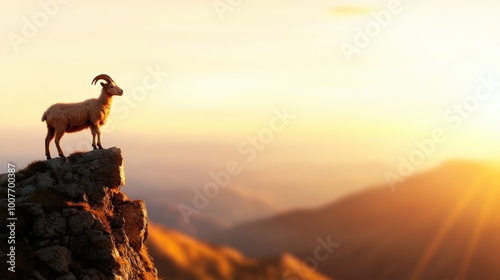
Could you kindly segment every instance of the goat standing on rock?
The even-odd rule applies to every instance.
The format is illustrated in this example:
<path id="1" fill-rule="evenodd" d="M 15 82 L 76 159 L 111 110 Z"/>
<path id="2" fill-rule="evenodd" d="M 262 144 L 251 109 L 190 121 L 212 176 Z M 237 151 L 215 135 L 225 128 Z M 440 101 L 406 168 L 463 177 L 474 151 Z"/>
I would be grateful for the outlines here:
<path id="1" fill-rule="evenodd" d="M 60 157 L 65 158 L 64 154 L 60 146 L 60 140 L 66 132 L 70 133 L 80 131 L 90 127 L 92 134 L 92 144 L 94 151 L 98 147 L 102 150 L 100 127 L 104 125 L 109 114 L 113 95 L 123 96 L 123 91 L 108 75 L 102 74 L 95 77 L 91 84 L 96 84 L 98 80 L 103 80 L 108 83 L 101 82 L 102 89 L 99 98 L 94 98 L 78 103 L 58 103 L 53 105 L 46 110 L 42 117 L 42 122 L 46 121 L 48 130 L 45 142 L 45 151 L 47 159 L 51 159 L 49 145 L 55 135 L 55 143 Z M 96 146 L 96 134 L 98 139 Z"/>

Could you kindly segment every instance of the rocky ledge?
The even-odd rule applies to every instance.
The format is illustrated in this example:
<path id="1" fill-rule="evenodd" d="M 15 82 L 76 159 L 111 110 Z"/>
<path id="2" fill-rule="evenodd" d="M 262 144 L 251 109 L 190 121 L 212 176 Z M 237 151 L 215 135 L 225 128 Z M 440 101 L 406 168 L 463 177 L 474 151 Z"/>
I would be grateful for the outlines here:
<path id="1" fill-rule="evenodd" d="M 85 153 L 76 153 L 65 159 L 55 159 L 34 162 L 15 174 L 15 187 L 9 192 L 15 196 L 15 204 L 8 204 L 8 174 L 0 174 L 0 220 L 5 221 L 14 216 L 17 220 L 9 220 L 14 226 L 0 228 L 0 240 L 15 240 L 0 243 L 0 256 L 8 261 L 14 259 L 15 263 L 2 261 L 0 265 L 0 279 L 68 280 L 77 279 L 93 280 L 102 279 L 158 279 L 156 269 L 144 243 L 147 237 L 148 219 L 145 203 L 140 200 L 131 200 L 119 189 L 126 184 L 121 149 L 112 148 Z M 15 205 L 14 209 L 7 208 Z"/>

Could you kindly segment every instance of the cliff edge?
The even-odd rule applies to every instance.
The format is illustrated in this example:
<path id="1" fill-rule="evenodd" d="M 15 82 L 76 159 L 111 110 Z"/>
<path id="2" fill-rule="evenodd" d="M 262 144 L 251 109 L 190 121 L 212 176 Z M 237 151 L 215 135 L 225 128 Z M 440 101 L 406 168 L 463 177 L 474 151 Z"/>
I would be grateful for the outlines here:
<path id="1" fill-rule="evenodd" d="M 145 244 L 148 231 L 148 217 L 144 201 L 130 199 L 119 189 L 126 184 L 121 149 L 111 148 L 84 153 L 76 153 L 65 159 L 55 159 L 33 162 L 24 169 L 17 172 L 0 175 L 0 220 L 9 226 L 0 228 L 0 254 L 3 260 L 0 265 L 0 279 L 6 279 L 66 280 L 79 279 L 89 280 L 108 279 L 158 279 L 157 273 Z"/>

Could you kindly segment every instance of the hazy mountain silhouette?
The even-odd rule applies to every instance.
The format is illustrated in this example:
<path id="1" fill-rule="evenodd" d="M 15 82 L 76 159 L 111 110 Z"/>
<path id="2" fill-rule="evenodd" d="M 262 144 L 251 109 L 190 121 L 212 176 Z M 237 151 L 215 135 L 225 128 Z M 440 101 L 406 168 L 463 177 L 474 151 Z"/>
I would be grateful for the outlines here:
<path id="1" fill-rule="evenodd" d="M 445 164 L 434 170 L 413 176 L 396 186 L 394 193 L 387 186 L 371 189 L 318 209 L 294 211 L 271 218 L 242 225 L 212 235 L 210 241 L 237 248 L 249 256 L 260 257 L 272 256 L 284 252 L 290 252 L 302 258 L 313 255 L 319 239 L 330 237 L 331 241 L 341 244 L 330 257 L 318 263 L 320 271 L 338 279 L 456 279 L 500 279 L 500 267 L 498 263 L 500 256 L 500 220 L 494 215 L 500 211 L 500 169 L 496 165 L 476 162 L 454 161 Z"/>
<path id="2" fill-rule="evenodd" d="M 156 223 L 189 235 L 198 238 L 204 238 L 208 236 L 212 233 L 221 230 L 232 227 L 230 223 L 222 219 L 200 213 L 200 215 L 191 215 L 189 223 L 186 223 L 178 207 L 179 203 L 168 201 L 148 201 L 148 208 L 150 215 L 150 219 Z"/>
<path id="3" fill-rule="evenodd" d="M 160 276 L 170 280 L 196 280 L 200 279 L 209 280 L 274 280 L 278 279 L 291 280 L 303 279 L 314 280 L 327 280 L 328 278 L 306 267 L 296 258 L 288 254 L 281 254 L 277 257 L 267 258 L 263 260 L 250 259 L 230 247 L 210 245 L 196 240 L 181 233 L 150 223 L 149 228 L 148 244 Z"/>
<path id="4" fill-rule="evenodd" d="M 148 210 L 151 220 L 158 224 L 174 229 L 197 238 L 204 239 L 211 233 L 225 229 L 238 224 L 271 216 L 279 212 L 279 209 L 258 196 L 247 194 L 232 187 L 228 187 L 220 191 L 218 196 L 209 200 L 208 206 L 200 211 L 198 215 L 193 214 L 189 216 L 189 224 L 184 218 L 179 207 L 181 203 L 194 208 L 193 204 L 194 192 L 190 189 L 164 190 L 157 192 L 143 192 L 140 196 L 146 199 L 148 203 Z"/>

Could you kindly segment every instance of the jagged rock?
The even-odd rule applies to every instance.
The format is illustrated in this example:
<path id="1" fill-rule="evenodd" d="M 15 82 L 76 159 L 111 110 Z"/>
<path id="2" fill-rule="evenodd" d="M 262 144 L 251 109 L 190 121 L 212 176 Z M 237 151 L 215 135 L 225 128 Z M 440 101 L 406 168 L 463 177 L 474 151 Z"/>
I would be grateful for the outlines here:
<path id="1" fill-rule="evenodd" d="M 120 149 L 110 148 L 70 156 L 66 159 L 56 159 L 35 162 L 27 168 L 16 173 L 16 233 L 18 237 L 16 241 L 16 255 L 19 266 L 14 274 L 6 276 L 0 275 L 0 279 L 40 279 L 72 280 L 76 279 L 97 280 L 120 279 L 124 280 L 147 279 L 158 279 L 156 270 L 144 245 L 147 235 L 147 227 L 148 221 L 145 203 L 139 200 L 133 201 L 119 190 L 125 183 L 123 160 Z M 7 199 L 0 199 L 0 213 L 7 213 Z M 10 251 L 7 242 L 1 242 L 0 249 L 3 255 Z M 0 237 L 9 237 L 8 227 L 0 227 Z M 0 193 L 7 193 L 7 184 L 0 184 Z M 7 271 L 6 262 L 0 262 L 0 271 Z M 7 174 L 0 174 L 0 182 L 7 182 Z"/>
<path id="2" fill-rule="evenodd" d="M 130 242 L 124 229 L 120 228 L 113 230 L 113 235 L 118 244 L 129 244 L 129 242 Z"/>
<path id="3" fill-rule="evenodd" d="M 62 215 L 62 214 L 58 212 L 54 212 L 50 214 L 49 215 L 47 219 L 48 224 L 52 226 L 51 227 L 54 233 L 57 237 L 63 237 L 66 232 L 66 220 Z"/>
<path id="4" fill-rule="evenodd" d="M 67 247 L 69 245 L 70 237 L 68 236 L 64 236 L 61 240 L 61 244 Z"/>
<path id="5" fill-rule="evenodd" d="M 69 274 L 66 274 L 62 276 L 56 278 L 56 280 L 77 280 L 77 278 L 71 273 L 67 273 Z"/>
<path id="6" fill-rule="evenodd" d="M 44 241 L 40 241 L 37 245 L 37 247 L 46 247 L 50 244 L 50 240 L 42 240 Z"/>
<path id="7" fill-rule="evenodd" d="M 44 173 L 37 176 L 36 183 L 37 188 L 41 188 L 50 187 L 54 185 L 55 185 L 56 181 L 52 178 L 50 173 Z"/>
<path id="8" fill-rule="evenodd" d="M 85 233 L 86 236 L 101 236 L 103 235 L 103 231 L 99 230 L 95 230 L 91 229 L 90 230 L 86 230 Z"/>
<path id="9" fill-rule="evenodd" d="M 92 269 L 88 269 L 84 270 L 84 275 L 82 278 L 82 280 L 107 280 L 107 278 L 98 270 L 94 268 L 90 268 Z"/>
<path id="10" fill-rule="evenodd" d="M 47 247 L 42 249 L 35 252 L 35 254 L 39 260 L 47 265 L 56 271 L 61 274 L 65 274 L 69 272 L 69 266 L 72 261 L 72 256 L 71 252 L 66 247 L 56 246 Z"/>
<path id="11" fill-rule="evenodd" d="M 78 162 L 74 164 L 74 169 L 78 171 L 82 175 L 92 178 L 97 185 L 113 188 L 125 185 L 125 177 L 123 163 L 123 158 L 119 149 L 115 148 L 111 148 L 106 150 L 96 150 L 90 153 L 82 154 L 77 160 Z"/>
<path id="12" fill-rule="evenodd" d="M 125 223 L 125 219 L 122 217 L 117 217 L 113 219 L 112 219 L 110 223 L 110 225 L 112 229 L 123 228 L 123 227 Z"/>
<path id="13" fill-rule="evenodd" d="M 146 238 L 147 226 L 148 221 L 146 207 L 144 201 L 137 200 L 119 206 L 122 213 L 123 217 L 125 221 L 124 228 L 127 233 L 128 238 L 131 245 L 136 251 L 140 250 Z"/>
<path id="14" fill-rule="evenodd" d="M 70 184 L 62 184 L 58 185 L 50 186 L 51 189 L 66 196 L 72 200 L 75 201 L 87 201 L 87 198 L 85 193 L 78 184 L 74 183 Z"/>
<path id="15" fill-rule="evenodd" d="M 34 185 L 30 185 L 28 186 L 27 186 L 19 190 L 18 194 L 22 196 L 27 196 L 31 194 L 35 189 Z"/>
<path id="16" fill-rule="evenodd" d="M 94 261 L 112 261 L 116 258 L 119 258 L 119 254 L 115 250 L 115 245 L 113 239 L 111 235 L 102 235 L 98 236 L 89 236 L 88 238 L 92 246 L 87 248 L 86 253 L 89 260 Z"/>
<path id="17" fill-rule="evenodd" d="M 25 203 L 24 205 L 24 209 L 25 207 L 27 213 L 36 216 L 41 216 L 45 215 L 45 213 L 41 204 L 37 203 Z"/>
<path id="18" fill-rule="evenodd" d="M 38 271 L 34 271 L 34 272 L 33 274 L 36 280 L 47 280 L 46 278 L 42 277 Z"/>
<path id="19" fill-rule="evenodd" d="M 68 209 L 63 209 L 62 211 L 62 215 L 66 218 L 67 218 L 76 214 L 80 212 L 76 209 L 72 208 L 66 208 Z"/>
<path id="20" fill-rule="evenodd" d="M 45 238 L 56 238 L 64 236 L 66 232 L 66 220 L 61 213 L 57 212 L 53 212 L 47 216 L 44 214 L 38 214 L 33 224 L 33 230 L 31 234 L 36 237 Z M 37 213 L 43 213 L 42 211 Z"/>
<path id="21" fill-rule="evenodd" d="M 80 211 L 80 212 L 70 217 L 68 222 L 69 226 L 70 233 L 77 236 L 79 235 L 83 235 L 85 231 L 91 228 L 94 224 L 96 219 L 92 213 L 84 211 Z"/>
<path id="22" fill-rule="evenodd" d="M 120 205 L 124 204 L 125 203 L 130 201 L 130 200 L 124 193 L 120 192 L 115 194 L 114 193 L 113 201 L 115 204 Z"/>
<path id="23" fill-rule="evenodd" d="M 85 252 L 86 247 L 87 249 L 88 243 L 88 238 L 85 236 L 78 236 L 76 237 L 70 237 L 68 244 L 68 248 L 75 254 L 75 256 L 83 255 Z"/>
<path id="24" fill-rule="evenodd" d="M 66 232 L 66 220 L 61 213 L 57 212 L 52 212 L 49 216 L 41 215 L 35 219 L 32 235 L 37 237 L 46 238 L 55 238 L 64 236 Z"/>
<path id="25" fill-rule="evenodd" d="M 103 222 L 103 220 L 99 219 L 99 218 L 95 220 L 95 222 L 91 228 L 91 229 L 96 230 L 98 230 L 102 232 L 110 233 L 110 229 L 108 229 L 106 225 Z"/>

